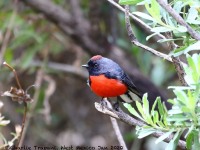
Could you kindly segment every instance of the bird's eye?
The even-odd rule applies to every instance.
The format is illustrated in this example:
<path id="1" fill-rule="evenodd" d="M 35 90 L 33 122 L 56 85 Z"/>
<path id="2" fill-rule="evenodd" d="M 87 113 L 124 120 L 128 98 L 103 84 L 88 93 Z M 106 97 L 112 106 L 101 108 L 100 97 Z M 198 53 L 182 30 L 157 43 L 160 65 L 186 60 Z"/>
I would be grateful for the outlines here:
<path id="1" fill-rule="evenodd" d="M 98 64 L 96 62 L 94 65 L 94 68 L 97 68 L 98 66 Z"/>

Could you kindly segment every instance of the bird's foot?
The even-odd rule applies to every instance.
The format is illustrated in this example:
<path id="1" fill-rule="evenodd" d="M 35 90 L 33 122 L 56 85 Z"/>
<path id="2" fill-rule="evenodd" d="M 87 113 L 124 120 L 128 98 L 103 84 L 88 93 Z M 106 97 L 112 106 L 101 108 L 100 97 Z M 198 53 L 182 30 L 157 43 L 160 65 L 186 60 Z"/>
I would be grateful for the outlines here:
<path id="1" fill-rule="evenodd" d="M 119 111 L 119 102 L 117 100 L 117 102 L 113 104 L 113 106 L 114 110 Z"/>
<path id="2" fill-rule="evenodd" d="M 106 101 L 102 98 L 100 102 L 100 103 L 102 110 L 106 107 L 104 106 L 108 106 L 107 105 Z"/>

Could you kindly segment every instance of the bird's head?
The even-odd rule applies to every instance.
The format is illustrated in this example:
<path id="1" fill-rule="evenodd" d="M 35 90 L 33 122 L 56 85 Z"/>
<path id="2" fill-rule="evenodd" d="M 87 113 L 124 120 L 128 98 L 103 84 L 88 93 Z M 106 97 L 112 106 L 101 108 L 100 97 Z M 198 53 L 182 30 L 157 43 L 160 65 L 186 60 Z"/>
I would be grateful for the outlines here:
<path id="1" fill-rule="evenodd" d="M 90 75 L 98 75 L 103 74 L 112 70 L 118 66 L 116 63 L 109 59 L 101 56 L 102 55 L 96 55 L 92 57 L 87 63 L 87 64 L 81 66 L 84 67 L 88 70 L 88 71 Z"/>

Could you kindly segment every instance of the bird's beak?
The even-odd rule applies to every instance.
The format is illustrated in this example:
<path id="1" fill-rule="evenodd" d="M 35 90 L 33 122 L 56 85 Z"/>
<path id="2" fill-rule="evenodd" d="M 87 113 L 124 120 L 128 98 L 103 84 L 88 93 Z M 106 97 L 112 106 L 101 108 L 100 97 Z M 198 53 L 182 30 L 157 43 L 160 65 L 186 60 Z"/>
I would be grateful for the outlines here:
<path id="1" fill-rule="evenodd" d="M 86 63 L 85 65 L 82 65 L 82 67 L 88 68 L 89 67 Z"/>

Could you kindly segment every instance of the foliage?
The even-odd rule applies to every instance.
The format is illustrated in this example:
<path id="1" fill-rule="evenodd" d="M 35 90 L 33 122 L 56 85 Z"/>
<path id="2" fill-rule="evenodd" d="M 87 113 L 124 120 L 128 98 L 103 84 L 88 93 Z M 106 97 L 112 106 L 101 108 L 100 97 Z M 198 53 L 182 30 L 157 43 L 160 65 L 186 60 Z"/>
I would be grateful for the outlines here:
<path id="1" fill-rule="evenodd" d="M 135 2 L 139 5 L 143 5 L 148 13 L 149 14 L 142 12 L 134 11 L 133 13 L 135 16 L 145 20 L 145 21 L 149 21 L 146 23 L 151 26 L 151 31 L 154 33 L 146 37 L 146 40 L 148 40 L 152 37 L 159 33 L 163 33 L 172 32 L 174 36 L 169 39 L 161 39 L 157 41 L 161 43 L 172 41 L 178 44 L 178 47 L 171 52 L 171 55 L 176 56 L 180 56 L 181 54 L 185 54 L 191 51 L 195 50 L 199 50 L 200 41 L 196 41 L 188 34 L 187 33 L 187 29 L 183 26 L 177 23 L 164 9 L 160 7 L 156 0 L 139 0 L 135 1 L 129 0 L 130 1 L 124 0 L 120 0 L 119 3 L 124 4 L 135 4 Z M 184 19 L 186 23 L 190 24 L 193 29 L 198 32 L 200 32 L 200 28 L 199 27 L 200 23 L 200 19 L 199 10 L 200 2 L 197 0 L 192 0 L 188 1 L 182 0 L 175 0 L 171 2 L 171 4 L 173 8 L 178 14 L 182 14 L 183 18 Z"/>
<path id="2" fill-rule="evenodd" d="M 4 60 L 8 62 L 8 63 L 12 63 L 18 66 L 23 69 L 28 69 L 30 65 L 35 57 L 35 56 L 40 55 L 41 57 L 45 57 L 45 54 L 40 51 L 44 49 L 44 50 L 48 51 L 45 53 L 56 54 L 63 50 L 63 46 L 58 43 L 62 40 L 62 36 L 57 32 L 56 28 L 41 17 L 36 16 L 29 14 L 32 12 L 25 10 L 22 12 L 17 12 L 17 10 L 13 10 L 11 11 L 8 7 L 4 12 L 0 14 L 0 19 L 1 23 L 0 24 L 1 34 L 2 38 L 9 30 L 11 33 L 10 39 L 7 44 L 4 39 L 0 41 L 0 44 L 6 44 L 6 49 L 4 56 Z M 7 3 L 4 2 L 0 3 L 0 7 L 2 7 L 6 8 L 6 4 Z M 17 61 L 12 61 L 16 59 L 16 55 L 18 56 Z M 36 29 L 38 25 L 40 25 L 40 29 Z M 29 15 L 31 16 L 27 17 L 27 14 Z"/>
<path id="3" fill-rule="evenodd" d="M 170 136 L 168 135 L 174 134 L 173 140 L 171 140 L 166 149 L 170 150 L 176 148 L 181 135 L 182 137 L 184 132 L 184 137 L 186 141 L 186 145 L 187 149 L 198 149 L 200 145 L 199 137 L 200 121 L 199 117 L 200 113 L 199 100 L 200 94 L 200 55 L 198 54 L 189 55 L 188 53 L 192 51 L 194 54 L 194 50 L 199 50 L 200 45 L 200 41 L 197 41 L 190 36 L 187 32 L 186 28 L 179 24 L 162 8 L 160 6 L 156 0 L 120 0 L 118 3 L 128 5 L 143 5 L 148 13 L 139 12 L 137 11 L 133 12 L 134 15 L 143 19 L 151 26 L 151 31 L 154 33 L 146 37 L 146 41 L 147 40 L 159 33 L 166 33 L 171 32 L 173 36 L 169 39 L 162 39 L 157 42 L 174 42 L 177 44 L 177 48 L 172 51 L 169 55 L 172 55 L 176 57 L 185 54 L 187 59 L 188 65 L 184 64 L 185 78 L 188 86 L 172 86 L 168 88 L 173 89 L 173 93 L 175 94 L 175 98 L 167 100 L 172 104 L 172 108 L 169 110 L 166 109 L 164 104 L 162 104 L 160 98 L 156 99 L 151 109 L 149 108 L 149 104 L 147 94 L 144 95 L 141 103 L 136 101 L 137 110 L 136 110 L 128 104 L 125 104 L 125 107 L 136 117 L 144 121 L 147 124 L 144 126 L 137 127 L 137 133 L 139 138 L 142 138 L 156 132 L 162 131 L 166 133 L 160 137 L 155 142 L 158 143 Z M 199 24 L 200 24 L 199 6 L 200 2 L 196 0 L 194 1 L 175 0 L 171 2 L 171 5 L 178 14 L 181 14 L 186 23 L 188 23 L 195 31 L 200 32 Z"/>
<path id="4" fill-rule="evenodd" d="M 10 147 L 14 145 L 14 141 L 18 139 L 20 133 L 21 127 L 22 126 L 16 126 L 16 133 L 10 133 L 13 135 L 13 139 L 12 139 L 9 141 L 5 138 L 3 134 L 0 132 L 0 142 L 1 140 L 3 144 L 1 146 L 0 144 L 0 149 L 5 149 L 6 147 Z M 0 114 L 0 130 L 5 126 L 7 126 L 10 122 L 10 120 L 5 120 L 1 113 Z M 3 106 L 3 102 L 1 101 L 0 101 L 0 108 L 1 110 Z"/>
<path id="5" fill-rule="evenodd" d="M 144 121 L 147 125 L 141 127 L 137 127 L 137 133 L 140 139 L 155 132 L 163 131 L 166 132 L 165 134 L 156 140 L 156 143 L 162 141 L 166 138 L 171 134 L 174 133 L 175 135 L 172 141 L 168 145 L 167 149 L 175 149 L 178 141 L 183 132 L 186 132 L 184 136 L 186 140 L 187 148 L 190 149 L 194 149 L 200 145 L 200 141 L 195 139 L 199 136 L 200 118 L 199 120 L 200 113 L 200 109 L 199 105 L 200 101 L 199 96 L 200 98 L 200 81 L 199 83 L 200 75 L 200 55 L 195 54 L 191 56 L 187 54 L 188 65 L 185 65 L 184 68 L 186 74 L 185 78 L 188 84 L 189 85 L 185 87 L 179 86 L 168 87 L 172 89 L 176 97 L 167 101 L 172 104 L 172 108 L 169 110 L 166 109 L 164 104 L 162 104 L 160 98 L 156 99 L 151 109 L 149 108 L 149 104 L 147 98 L 147 94 L 143 95 L 142 103 L 136 101 L 136 107 L 137 105 L 138 112 L 129 104 L 124 104 L 126 108 L 130 111 L 131 114 Z M 157 110 L 156 108 L 157 105 Z"/>

